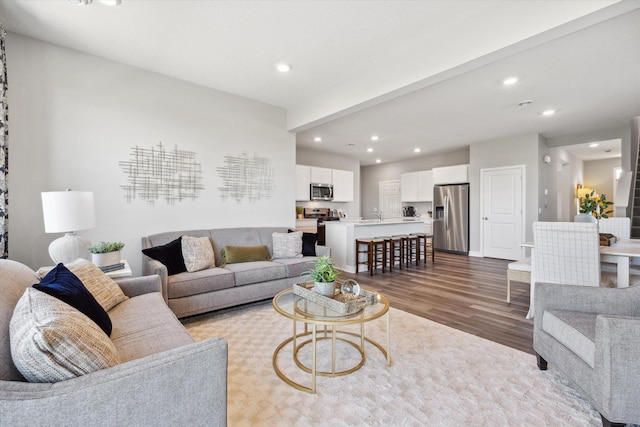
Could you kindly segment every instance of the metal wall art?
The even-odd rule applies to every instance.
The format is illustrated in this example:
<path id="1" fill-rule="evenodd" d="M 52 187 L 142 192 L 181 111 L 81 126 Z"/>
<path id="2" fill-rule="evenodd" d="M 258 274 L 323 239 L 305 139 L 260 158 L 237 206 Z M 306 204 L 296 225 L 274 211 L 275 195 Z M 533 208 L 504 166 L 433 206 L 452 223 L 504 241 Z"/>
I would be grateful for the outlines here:
<path id="1" fill-rule="evenodd" d="M 127 175 L 128 184 L 122 186 L 127 202 L 139 198 L 153 204 L 160 198 L 164 198 L 166 202 L 172 205 L 186 199 L 194 200 L 199 197 L 200 191 L 204 189 L 202 182 L 202 171 L 201 164 L 195 161 L 196 153 L 189 151 L 179 150 L 176 145 L 173 150 L 167 151 L 160 142 L 158 145 L 149 149 L 136 146 L 131 149 L 130 160 L 118 162 L 122 169 Z"/>
<path id="2" fill-rule="evenodd" d="M 228 155 L 224 157 L 224 166 L 216 168 L 223 184 L 219 189 L 222 201 L 230 200 L 234 200 L 239 203 L 245 198 L 252 202 L 271 197 L 275 188 L 274 183 L 274 173 L 270 159 L 253 155 L 250 157 L 245 151 L 241 154 L 236 156 Z"/>

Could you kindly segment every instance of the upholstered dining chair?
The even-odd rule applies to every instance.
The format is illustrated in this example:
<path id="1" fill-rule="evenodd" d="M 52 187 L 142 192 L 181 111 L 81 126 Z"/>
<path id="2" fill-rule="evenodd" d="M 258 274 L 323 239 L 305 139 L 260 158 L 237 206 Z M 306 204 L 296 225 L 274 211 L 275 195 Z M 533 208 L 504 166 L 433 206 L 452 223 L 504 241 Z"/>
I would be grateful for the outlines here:
<path id="1" fill-rule="evenodd" d="M 578 222 L 533 222 L 533 231 L 534 247 L 531 258 L 532 267 L 531 278 L 530 308 L 526 318 L 531 319 L 534 313 L 534 302 L 535 284 L 543 282 L 570 285 L 593 286 L 600 286 L 603 279 L 606 286 L 615 281 L 615 272 L 609 272 L 601 273 L 600 262 L 600 251 L 598 225 L 594 223 Z"/>
<path id="2" fill-rule="evenodd" d="M 611 217 L 609 218 L 603 218 L 598 221 L 600 233 L 608 233 L 612 234 L 619 240 L 623 240 L 630 239 L 631 229 L 631 223 L 630 218 L 626 217 Z"/>

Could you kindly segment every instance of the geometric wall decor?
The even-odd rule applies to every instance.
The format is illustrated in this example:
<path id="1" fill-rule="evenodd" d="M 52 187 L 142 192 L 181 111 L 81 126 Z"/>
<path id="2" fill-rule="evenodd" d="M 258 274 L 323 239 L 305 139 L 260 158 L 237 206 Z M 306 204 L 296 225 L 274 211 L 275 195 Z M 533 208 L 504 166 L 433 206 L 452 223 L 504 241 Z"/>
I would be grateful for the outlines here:
<path id="1" fill-rule="evenodd" d="M 148 202 L 153 205 L 155 201 L 162 198 L 169 204 L 173 205 L 177 202 L 187 199 L 194 200 L 200 196 L 200 191 L 204 189 L 202 185 L 202 172 L 201 165 L 195 161 L 195 152 L 180 150 L 175 146 L 173 150 L 166 151 L 160 142 L 156 147 L 148 148 L 132 147 L 129 161 L 120 161 L 119 164 L 127 176 L 128 184 L 122 186 L 125 192 L 125 199 L 129 202 L 138 198 Z"/>
<path id="2" fill-rule="evenodd" d="M 257 156 L 254 153 L 251 157 L 245 152 L 236 156 L 228 155 L 224 157 L 224 166 L 216 168 L 222 181 L 223 185 L 218 187 L 222 201 L 230 200 L 234 200 L 239 203 L 244 199 L 248 199 L 249 202 L 253 202 L 271 197 L 275 188 L 274 183 L 274 172 L 269 159 Z"/>

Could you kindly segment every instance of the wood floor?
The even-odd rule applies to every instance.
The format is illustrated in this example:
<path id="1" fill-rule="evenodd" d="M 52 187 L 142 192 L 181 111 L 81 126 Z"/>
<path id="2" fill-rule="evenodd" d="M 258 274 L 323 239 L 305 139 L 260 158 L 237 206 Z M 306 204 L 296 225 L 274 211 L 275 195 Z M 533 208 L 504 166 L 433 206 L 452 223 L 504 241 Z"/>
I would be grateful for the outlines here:
<path id="1" fill-rule="evenodd" d="M 383 273 L 379 270 L 370 277 L 367 271 L 356 274 L 343 273 L 342 279 L 353 278 L 362 286 L 376 290 L 388 297 L 391 306 L 448 326 L 488 339 L 519 350 L 533 354 L 532 343 L 533 322 L 525 319 L 529 304 L 529 284 L 512 282 L 511 303 L 506 304 L 506 277 L 507 265 L 510 261 L 465 256 L 436 252 L 434 265 L 429 260 L 427 265 L 413 266 L 407 269 L 394 269 L 393 273 Z"/>

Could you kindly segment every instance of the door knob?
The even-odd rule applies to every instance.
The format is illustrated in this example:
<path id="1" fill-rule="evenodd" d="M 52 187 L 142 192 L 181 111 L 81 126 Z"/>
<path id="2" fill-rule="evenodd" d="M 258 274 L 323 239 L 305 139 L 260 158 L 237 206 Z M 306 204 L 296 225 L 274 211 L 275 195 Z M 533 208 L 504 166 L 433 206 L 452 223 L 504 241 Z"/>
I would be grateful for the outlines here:
<path id="1" fill-rule="evenodd" d="M 485 217 L 482 219 L 487 220 L 488 220 L 488 217 Z"/>

